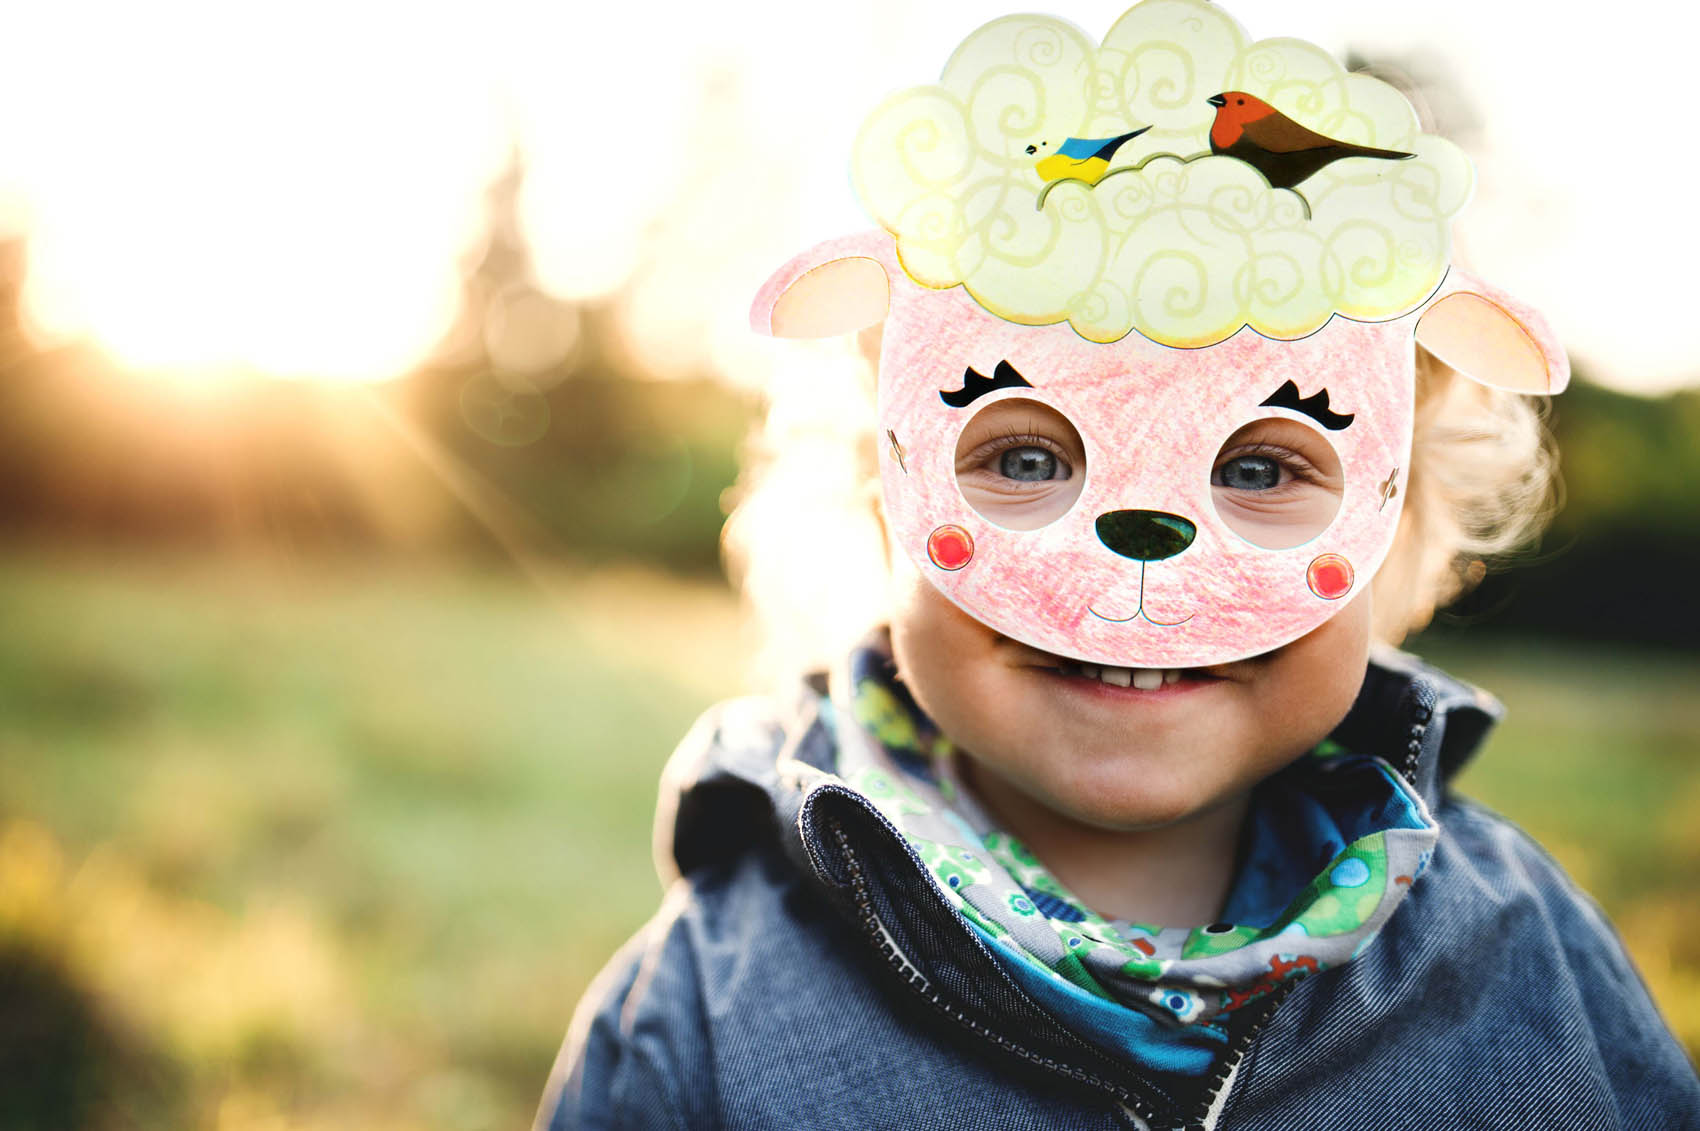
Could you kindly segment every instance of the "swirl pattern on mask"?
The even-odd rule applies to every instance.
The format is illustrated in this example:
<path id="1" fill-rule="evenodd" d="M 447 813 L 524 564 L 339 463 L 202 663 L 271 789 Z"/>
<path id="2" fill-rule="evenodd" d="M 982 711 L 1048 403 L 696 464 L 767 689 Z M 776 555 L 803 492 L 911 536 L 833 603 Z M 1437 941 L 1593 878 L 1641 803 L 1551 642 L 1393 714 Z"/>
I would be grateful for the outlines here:
<path id="1" fill-rule="evenodd" d="M 961 285 L 987 310 L 1014 323 L 1042 325 L 1066 321 L 1089 341 L 1113 342 L 1133 330 L 1164 344 L 1189 348 L 1215 344 L 1246 326 L 1281 340 L 1308 335 L 1335 313 L 1365 321 L 1396 317 L 1416 307 L 1442 279 L 1450 252 L 1449 225 L 1470 197 L 1474 171 L 1452 143 L 1420 132 L 1414 111 L 1397 89 L 1369 76 L 1347 73 L 1327 52 L 1292 38 L 1252 42 L 1226 12 L 1204 0 L 1145 0 L 1122 16 L 1099 46 L 1068 22 L 1041 16 L 1008 16 L 976 30 L 951 57 L 940 83 L 895 94 L 869 116 L 856 141 L 852 172 L 861 203 L 897 240 L 900 261 L 914 281 L 935 289 Z M 1329 164 L 1291 189 L 1272 189 L 1253 164 L 1210 153 L 1211 95 L 1236 89 L 1255 95 L 1307 127 L 1341 141 L 1415 154 L 1405 161 L 1352 157 Z M 1064 178 L 1048 185 L 1036 166 L 1068 139 L 1113 139 L 1147 125 L 1151 129 L 1119 146 L 1096 185 Z"/>

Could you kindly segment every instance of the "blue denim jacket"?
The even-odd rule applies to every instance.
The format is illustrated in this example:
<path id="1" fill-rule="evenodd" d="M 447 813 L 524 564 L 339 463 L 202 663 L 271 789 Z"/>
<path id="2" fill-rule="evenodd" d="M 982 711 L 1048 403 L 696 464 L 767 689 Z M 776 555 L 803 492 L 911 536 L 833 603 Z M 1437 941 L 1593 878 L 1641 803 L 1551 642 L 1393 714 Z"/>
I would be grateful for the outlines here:
<path id="1" fill-rule="evenodd" d="M 1202 1128 L 1359 1131 L 1364 1128 L 1700 1128 L 1700 1084 L 1600 911 L 1537 845 L 1506 821 L 1445 788 L 1498 716 L 1493 700 L 1412 658 L 1391 653 L 1372 664 L 1355 706 L 1332 737 L 1349 749 L 1384 756 L 1419 789 L 1442 825 L 1432 863 L 1375 942 L 1352 962 L 1291 984 L 1289 991 L 1235 1013 L 1229 1047 L 1202 1078 L 1153 1077 L 1027 994 L 939 893 L 907 845 L 865 800 L 832 777 L 836 749 L 815 688 L 788 706 L 742 699 L 713 708 L 685 739 L 664 776 L 658 833 L 677 875 L 656 918 L 613 959 L 580 1003 L 539 1112 L 538 1129 L 785 1128 Z"/>

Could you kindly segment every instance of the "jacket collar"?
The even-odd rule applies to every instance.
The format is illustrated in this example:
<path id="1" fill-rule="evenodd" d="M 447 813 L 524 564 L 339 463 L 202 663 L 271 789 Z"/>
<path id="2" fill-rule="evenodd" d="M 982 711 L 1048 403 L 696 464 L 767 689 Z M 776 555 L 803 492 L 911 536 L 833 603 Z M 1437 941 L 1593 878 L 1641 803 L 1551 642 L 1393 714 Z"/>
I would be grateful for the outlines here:
<path id="1" fill-rule="evenodd" d="M 789 705 L 756 698 L 731 701 L 712 710 L 687 736 L 664 772 L 657 821 L 657 863 L 664 880 L 703 867 L 728 864 L 749 852 L 782 852 L 865 934 L 868 945 L 925 1015 L 1018 1070 L 1106 1095 L 1151 1126 L 1195 1126 L 1292 983 L 1227 1018 L 1224 1038 L 1204 1074 L 1184 1077 L 1110 1054 L 1037 1004 L 1014 980 L 931 882 L 917 883 L 921 866 L 902 835 L 871 803 L 837 778 L 837 755 L 823 680 L 802 685 Z M 1357 701 L 1332 737 L 1346 749 L 1381 756 L 1409 779 L 1431 807 L 1501 713 L 1495 700 L 1412 657 L 1388 651 L 1373 657 Z"/>
<path id="2" fill-rule="evenodd" d="M 1374 649 L 1366 676 L 1352 708 L 1331 737 L 1350 750 L 1383 757 L 1408 780 L 1431 809 L 1437 808 L 1448 784 L 1475 755 L 1489 731 L 1503 717 L 1504 709 L 1498 700 L 1482 690 L 1453 677 L 1413 655 L 1389 648 Z"/>

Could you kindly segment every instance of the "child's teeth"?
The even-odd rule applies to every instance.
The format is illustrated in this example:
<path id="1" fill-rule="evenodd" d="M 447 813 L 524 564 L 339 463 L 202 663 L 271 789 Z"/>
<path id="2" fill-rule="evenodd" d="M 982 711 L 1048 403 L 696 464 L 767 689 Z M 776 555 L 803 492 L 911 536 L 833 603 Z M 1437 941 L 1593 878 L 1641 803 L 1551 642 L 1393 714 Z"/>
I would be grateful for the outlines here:
<path id="1" fill-rule="evenodd" d="M 1124 688 L 1131 687 L 1142 690 L 1156 690 L 1166 685 L 1177 683 L 1181 677 L 1180 669 L 1142 669 L 1090 664 L 1082 662 L 1075 666 L 1081 676 Z"/>

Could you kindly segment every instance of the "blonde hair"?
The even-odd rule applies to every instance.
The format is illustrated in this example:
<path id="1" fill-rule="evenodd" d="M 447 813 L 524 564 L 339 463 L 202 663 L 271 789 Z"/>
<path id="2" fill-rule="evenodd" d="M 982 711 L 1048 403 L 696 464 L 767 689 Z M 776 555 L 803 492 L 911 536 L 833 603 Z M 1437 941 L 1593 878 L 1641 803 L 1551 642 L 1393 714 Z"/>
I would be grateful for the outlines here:
<path id="1" fill-rule="evenodd" d="M 774 384 L 765 420 L 748 438 L 722 544 L 730 574 L 741 590 L 764 643 L 756 674 L 762 683 L 789 679 L 807 670 L 830 667 L 855 640 L 886 619 L 886 551 L 880 501 L 873 372 L 878 340 L 877 331 L 864 335 L 859 353 L 821 346 L 821 363 L 839 373 L 791 374 Z M 1402 517 L 1388 557 L 1371 583 L 1375 636 L 1393 645 L 1429 623 L 1433 614 L 1481 580 L 1490 561 L 1501 560 L 1531 542 L 1556 509 L 1556 454 L 1545 426 L 1545 403 L 1480 385 L 1445 366 L 1419 346 L 1417 350 L 1413 447 Z"/>
<path id="2" fill-rule="evenodd" d="M 1449 604 L 1483 579 L 1490 564 L 1506 560 L 1535 539 L 1558 508 L 1557 453 L 1546 425 L 1547 402 L 1484 386 L 1461 376 L 1419 346 L 1417 350 L 1412 458 L 1403 513 L 1389 555 L 1372 582 L 1375 634 L 1391 645 L 1429 624 L 1435 611 Z"/>

